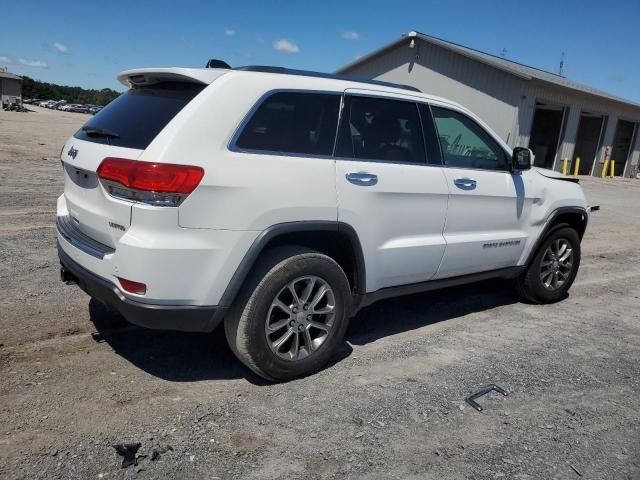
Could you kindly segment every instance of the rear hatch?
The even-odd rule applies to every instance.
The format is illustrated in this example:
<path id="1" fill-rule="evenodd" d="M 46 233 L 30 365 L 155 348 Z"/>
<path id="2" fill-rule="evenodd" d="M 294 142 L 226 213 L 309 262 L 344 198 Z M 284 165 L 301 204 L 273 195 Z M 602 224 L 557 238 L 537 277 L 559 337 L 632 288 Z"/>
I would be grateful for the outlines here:
<path id="1" fill-rule="evenodd" d="M 165 81 L 152 84 L 133 87 L 113 101 L 84 125 L 65 145 L 61 154 L 64 170 L 65 185 L 64 193 L 71 223 L 84 234 L 105 245 L 114 248 L 119 239 L 130 226 L 132 202 L 110 196 L 101 185 L 96 172 L 101 162 L 108 157 L 136 160 L 164 127 L 207 85 L 200 83 Z"/>

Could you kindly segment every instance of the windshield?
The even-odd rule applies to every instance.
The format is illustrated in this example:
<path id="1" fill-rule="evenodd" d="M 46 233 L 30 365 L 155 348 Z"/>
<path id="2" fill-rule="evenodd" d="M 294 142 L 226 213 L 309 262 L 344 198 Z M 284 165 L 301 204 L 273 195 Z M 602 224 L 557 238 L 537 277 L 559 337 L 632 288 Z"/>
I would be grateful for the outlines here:
<path id="1" fill-rule="evenodd" d="M 124 93 L 114 100 L 88 121 L 74 136 L 79 139 L 93 142 L 138 149 L 145 149 L 159 133 L 205 86 L 200 84 L 172 82 L 167 82 L 148 86 L 134 87 Z"/>

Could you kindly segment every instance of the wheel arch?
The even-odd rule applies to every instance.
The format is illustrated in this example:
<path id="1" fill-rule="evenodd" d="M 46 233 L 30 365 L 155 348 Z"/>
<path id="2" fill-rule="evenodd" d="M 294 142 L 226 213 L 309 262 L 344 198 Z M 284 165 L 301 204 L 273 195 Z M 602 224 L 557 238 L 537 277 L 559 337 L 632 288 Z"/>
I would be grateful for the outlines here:
<path id="1" fill-rule="evenodd" d="M 366 293 L 366 274 L 364 256 L 358 235 L 351 225 L 342 222 L 332 221 L 299 221 L 276 224 L 264 230 L 253 243 L 246 253 L 233 275 L 222 296 L 219 305 L 227 307 L 231 306 L 245 281 L 261 254 L 269 249 L 285 245 L 296 245 L 311 248 L 327 255 L 334 259 L 345 272 L 353 294 L 360 295 Z"/>
<path id="2" fill-rule="evenodd" d="M 553 212 L 547 221 L 545 226 L 533 247 L 529 253 L 526 260 L 525 265 L 529 265 L 532 260 L 539 249 L 542 243 L 548 235 L 558 228 L 567 225 L 575 229 L 581 241 L 588 225 L 588 215 L 586 209 L 579 207 L 560 207 Z"/>

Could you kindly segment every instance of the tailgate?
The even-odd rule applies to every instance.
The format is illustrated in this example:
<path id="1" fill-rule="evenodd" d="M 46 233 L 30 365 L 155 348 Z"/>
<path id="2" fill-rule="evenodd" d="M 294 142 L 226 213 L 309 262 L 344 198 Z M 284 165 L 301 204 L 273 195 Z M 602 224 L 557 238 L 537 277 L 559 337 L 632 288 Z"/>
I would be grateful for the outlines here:
<path id="1" fill-rule="evenodd" d="M 62 159 L 64 171 L 64 194 L 71 221 L 80 231 L 95 240 L 110 247 L 114 247 L 119 239 L 123 235 L 130 225 L 132 203 L 114 198 L 106 193 L 99 182 L 96 173 L 98 166 L 105 157 L 121 157 L 133 159 L 137 159 L 143 150 L 133 149 L 88 142 L 72 138 L 67 143 L 62 152 Z"/>
<path id="2" fill-rule="evenodd" d="M 99 113 L 90 119 L 64 146 L 61 156 L 64 168 L 65 184 L 64 194 L 69 215 L 68 223 L 92 239 L 114 249 L 118 241 L 130 226 L 133 201 L 115 197 L 107 192 L 99 180 L 96 173 L 99 166 L 106 157 L 113 157 L 130 160 L 137 160 L 148 146 L 165 127 L 206 85 L 199 83 L 177 82 L 162 82 L 132 88 L 114 100 Z"/>

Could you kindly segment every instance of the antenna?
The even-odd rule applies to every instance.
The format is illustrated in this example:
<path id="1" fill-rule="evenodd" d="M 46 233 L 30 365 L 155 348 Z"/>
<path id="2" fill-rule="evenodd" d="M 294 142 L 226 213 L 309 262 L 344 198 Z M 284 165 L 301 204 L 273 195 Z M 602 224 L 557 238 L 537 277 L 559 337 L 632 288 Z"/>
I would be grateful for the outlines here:
<path id="1" fill-rule="evenodd" d="M 565 76 L 563 75 L 564 63 L 564 59 L 565 55 L 563 51 L 561 54 L 561 58 L 559 66 L 559 75 L 561 76 Z"/>
<path id="2" fill-rule="evenodd" d="M 207 63 L 205 68 L 214 68 L 227 69 L 231 69 L 230 65 L 227 63 L 221 60 L 217 59 L 210 59 Z"/>
<path id="3" fill-rule="evenodd" d="M 502 58 L 506 58 L 506 55 L 508 51 L 506 48 L 503 48 L 501 52 L 501 56 Z"/>

